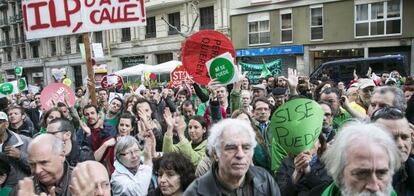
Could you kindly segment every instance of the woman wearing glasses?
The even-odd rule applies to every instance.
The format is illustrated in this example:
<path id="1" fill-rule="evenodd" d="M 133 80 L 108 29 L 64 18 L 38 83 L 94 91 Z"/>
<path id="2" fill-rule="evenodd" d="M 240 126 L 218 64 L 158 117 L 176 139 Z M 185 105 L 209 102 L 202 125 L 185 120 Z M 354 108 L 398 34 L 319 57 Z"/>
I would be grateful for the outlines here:
<path id="1" fill-rule="evenodd" d="M 155 151 L 155 140 L 153 134 L 150 132 L 148 132 L 145 138 L 145 145 L 143 155 L 144 155 L 142 160 L 141 155 L 141 151 L 139 143 L 133 136 L 125 136 L 120 138 L 115 147 L 116 159 L 114 163 L 115 170 L 112 176 L 111 181 L 112 191 L 114 196 L 129 195 L 147 195 L 149 186 L 151 181 L 152 171 L 152 158 Z"/>

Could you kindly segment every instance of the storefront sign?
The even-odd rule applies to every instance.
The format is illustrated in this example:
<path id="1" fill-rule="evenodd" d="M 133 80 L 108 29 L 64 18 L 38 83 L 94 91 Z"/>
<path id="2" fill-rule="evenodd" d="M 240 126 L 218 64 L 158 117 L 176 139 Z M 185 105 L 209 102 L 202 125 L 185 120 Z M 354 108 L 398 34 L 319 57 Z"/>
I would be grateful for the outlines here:
<path id="1" fill-rule="evenodd" d="M 283 47 L 278 47 L 260 48 L 244 49 L 240 49 L 236 50 L 236 53 L 237 57 L 254 56 L 259 56 L 278 55 L 286 55 L 299 54 L 303 54 L 304 52 L 304 47 L 302 46 L 281 46 Z"/>
<path id="2" fill-rule="evenodd" d="M 111 29 L 116 29 L 137 26 L 142 26 L 146 25 L 146 18 L 145 13 L 144 0 L 22 0 L 22 10 L 24 21 L 24 27 L 27 39 L 33 39 L 87 32 L 99 31 Z"/>

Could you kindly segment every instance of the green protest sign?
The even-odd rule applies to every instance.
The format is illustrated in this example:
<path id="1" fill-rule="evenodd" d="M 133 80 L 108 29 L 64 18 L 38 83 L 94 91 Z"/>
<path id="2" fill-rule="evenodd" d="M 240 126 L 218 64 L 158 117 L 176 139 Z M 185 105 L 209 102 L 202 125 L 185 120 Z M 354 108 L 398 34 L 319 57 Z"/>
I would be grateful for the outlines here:
<path id="1" fill-rule="evenodd" d="M 18 82 L 18 88 L 21 92 L 22 91 L 26 90 L 27 86 L 25 79 L 19 79 Z"/>
<path id="2" fill-rule="evenodd" d="M 319 104 L 312 100 L 300 98 L 301 99 L 295 99 L 285 103 L 275 111 L 271 119 L 271 123 L 268 132 L 268 134 L 270 141 L 274 141 L 282 147 L 287 153 L 295 155 L 312 148 L 317 140 L 321 131 L 323 122 L 324 113 Z"/>
<path id="3" fill-rule="evenodd" d="M 24 67 L 18 66 L 16 67 L 15 68 L 15 75 L 18 76 L 22 76 L 23 68 Z"/>
<path id="4" fill-rule="evenodd" d="M 13 84 L 6 82 L 8 83 L 4 83 L 0 85 L 0 93 L 6 95 L 7 95 L 11 94 L 14 90 Z"/>
<path id="5" fill-rule="evenodd" d="M 21 79 L 13 81 L 7 82 L 0 84 L 0 97 L 3 97 L 7 95 L 10 95 L 18 93 L 21 91 L 28 90 L 26 80 L 23 78 L 21 78 Z"/>
<path id="6" fill-rule="evenodd" d="M 212 59 L 206 63 L 211 80 L 212 79 L 217 79 L 220 83 L 225 85 L 234 82 L 239 78 L 237 73 L 235 72 L 238 70 L 235 66 L 233 62 L 234 62 L 234 59 L 229 52 L 228 54 L 228 52 L 216 57 Z"/>

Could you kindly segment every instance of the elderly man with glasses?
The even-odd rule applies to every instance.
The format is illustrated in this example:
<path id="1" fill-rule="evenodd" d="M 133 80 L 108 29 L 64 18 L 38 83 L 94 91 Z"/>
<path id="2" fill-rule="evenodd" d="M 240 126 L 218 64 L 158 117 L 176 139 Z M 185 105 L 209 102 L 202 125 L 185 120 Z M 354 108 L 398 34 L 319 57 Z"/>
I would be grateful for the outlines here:
<path id="1" fill-rule="evenodd" d="M 410 128 L 408 120 L 405 117 L 403 112 L 397 108 L 391 107 L 386 107 L 378 110 L 374 112 L 371 118 L 375 123 L 380 125 L 384 127 L 393 137 L 396 144 L 398 148 L 402 163 L 402 166 L 394 175 L 392 184 L 398 195 L 414 195 L 414 158 L 411 154 L 414 136 L 414 131 Z"/>

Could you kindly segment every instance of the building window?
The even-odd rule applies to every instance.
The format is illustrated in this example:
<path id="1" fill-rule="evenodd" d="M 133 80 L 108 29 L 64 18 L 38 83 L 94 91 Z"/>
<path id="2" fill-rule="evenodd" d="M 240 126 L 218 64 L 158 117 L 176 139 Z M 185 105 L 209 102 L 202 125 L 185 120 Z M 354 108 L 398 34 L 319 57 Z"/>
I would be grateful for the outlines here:
<path id="1" fill-rule="evenodd" d="M 103 43 L 103 32 L 101 31 L 96 31 L 98 32 L 94 32 L 94 42 L 97 43 Z"/>
<path id="2" fill-rule="evenodd" d="M 293 35 L 292 37 L 293 32 L 292 23 L 292 14 L 291 10 L 282 10 L 280 14 L 281 15 L 280 17 L 281 23 L 280 21 L 281 37 L 281 41 L 282 43 L 291 42 L 293 41 Z"/>
<path id="3" fill-rule="evenodd" d="M 17 47 L 15 48 L 16 52 L 16 59 L 21 58 L 21 54 L 20 47 Z"/>
<path id="4" fill-rule="evenodd" d="M 402 8 L 402 4 L 400 0 L 388 0 L 390 1 L 372 3 L 368 4 L 360 4 L 355 6 L 355 37 L 383 36 L 386 35 L 396 35 L 401 34 L 402 22 L 402 16 L 401 12 Z"/>
<path id="5" fill-rule="evenodd" d="M 22 51 L 22 59 L 26 59 L 27 58 L 26 51 L 26 47 L 24 46 L 23 45 L 21 49 Z"/>
<path id="6" fill-rule="evenodd" d="M 31 44 L 32 58 L 39 58 L 39 42 L 34 42 L 32 43 Z"/>
<path id="7" fill-rule="evenodd" d="M 323 9 L 322 5 L 318 6 L 314 6 L 310 8 L 310 13 L 311 19 L 310 23 L 311 33 L 311 40 L 323 40 Z"/>
<path id="8" fill-rule="evenodd" d="M 83 43 L 83 39 L 82 35 L 78 35 L 76 38 L 76 44 L 77 52 L 80 52 L 80 44 Z"/>
<path id="9" fill-rule="evenodd" d="M 49 39 L 50 54 L 51 56 L 55 56 L 56 54 L 56 43 L 55 39 L 51 39 L 50 41 Z"/>
<path id="10" fill-rule="evenodd" d="M 156 36 L 156 24 L 155 17 L 151 17 L 147 18 L 147 20 L 146 33 L 145 38 L 155 38 Z"/>
<path id="11" fill-rule="evenodd" d="M 70 37 L 68 36 L 66 36 L 63 38 L 65 50 L 65 54 L 71 54 L 71 46 Z"/>
<path id="12" fill-rule="evenodd" d="M 270 26 L 269 13 L 259 13 L 255 14 L 252 14 L 248 15 L 248 31 L 249 37 L 248 39 L 249 45 L 264 44 L 269 44 L 270 42 Z"/>
<path id="13" fill-rule="evenodd" d="M 122 35 L 121 40 L 122 42 L 131 41 L 131 29 L 129 28 L 122 28 L 121 31 L 122 31 Z"/>
<path id="14" fill-rule="evenodd" d="M 214 8 L 213 6 L 209 6 L 211 7 L 200 8 L 200 29 L 214 29 Z"/>
<path id="15" fill-rule="evenodd" d="M 156 54 L 157 62 L 158 64 L 170 61 L 171 60 L 173 60 L 173 54 L 171 53 L 164 53 L 162 54 Z"/>
<path id="16" fill-rule="evenodd" d="M 168 22 L 173 26 L 177 28 L 177 30 L 176 30 L 170 26 L 169 27 L 168 35 L 178 34 L 178 30 L 179 32 L 181 28 L 180 27 L 180 12 L 178 12 L 174 13 L 168 14 Z"/>
<path id="17" fill-rule="evenodd" d="M 7 55 L 7 61 L 10 62 L 12 61 L 12 54 L 11 50 L 8 50 L 6 51 Z"/>

